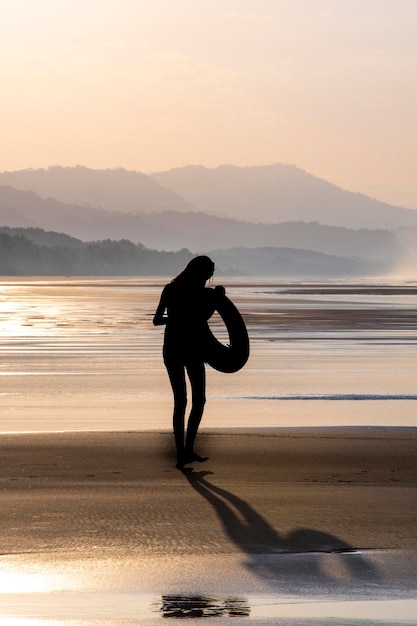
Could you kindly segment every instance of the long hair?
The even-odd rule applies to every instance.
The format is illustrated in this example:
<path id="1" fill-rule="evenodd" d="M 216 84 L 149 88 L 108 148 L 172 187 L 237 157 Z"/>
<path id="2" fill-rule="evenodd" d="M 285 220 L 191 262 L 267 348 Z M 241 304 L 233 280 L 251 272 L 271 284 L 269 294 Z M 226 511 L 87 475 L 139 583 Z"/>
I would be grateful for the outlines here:
<path id="1" fill-rule="evenodd" d="M 204 286 L 205 283 L 213 274 L 215 266 L 214 262 L 206 255 L 200 255 L 191 259 L 183 270 L 172 281 L 173 284 L 179 287 L 185 287 Z"/>

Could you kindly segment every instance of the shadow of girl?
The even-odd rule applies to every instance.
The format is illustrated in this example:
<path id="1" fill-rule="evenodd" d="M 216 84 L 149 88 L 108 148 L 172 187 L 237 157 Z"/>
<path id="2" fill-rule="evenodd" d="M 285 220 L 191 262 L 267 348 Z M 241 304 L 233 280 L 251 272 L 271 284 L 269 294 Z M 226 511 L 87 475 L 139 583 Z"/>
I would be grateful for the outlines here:
<path id="1" fill-rule="evenodd" d="M 323 554 L 341 555 L 343 559 L 343 571 L 344 579 L 372 582 L 377 582 L 380 578 L 377 570 L 352 547 L 336 536 L 312 529 L 304 528 L 296 529 L 286 536 L 280 535 L 272 525 L 247 502 L 236 495 L 207 481 L 206 477 L 214 472 L 205 471 L 197 472 L 183 472 L 191 486 L 212 505 L 227 535 L 234 544 L 250 558 L 246 566 L 259 576 L 267 579 L 279 577 L 287 573 L 288 561 L 284 563 L 287 571 L 283 572 L 283 562 L 279 558 L 265 559 L 256 558 L 257 555 L 309 554 L 308 567 L 308 576 L 339 583 L 342 576 L 323 570 L 321 558 Z M 305 563 L 301 564 L 305 571 Z M 349 553 L 354 554 L 346 558 Z"/>

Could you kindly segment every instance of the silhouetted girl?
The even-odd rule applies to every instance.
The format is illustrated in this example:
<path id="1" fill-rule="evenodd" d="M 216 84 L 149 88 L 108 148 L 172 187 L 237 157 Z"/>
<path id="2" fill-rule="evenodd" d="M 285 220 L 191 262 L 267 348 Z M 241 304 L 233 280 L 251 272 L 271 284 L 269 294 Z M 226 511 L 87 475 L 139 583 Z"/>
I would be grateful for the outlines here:
<path id="1" fill-rule="evenodd" d="M 208 320 L 214 312 L 216 300 L 224 295 L 224 287 L 209 288 L 205 287 L 206 281 L 212 277 L 215 265 L 208 256 L 197 256 L 191 260 L 180 274 L 164 287 L 153 321 L 154 325 L 166 325 L 164 338 L 163 357 L 173 391 L 174 401 L 173 424 L 174 434 L 177 451 L 177 468 L 181 469 L 187 463 L 207 460 L 194 452 L 194 444 L 206 401 L 205 392 L 206 381 L 205 376 L 204 348 L 208 330 Z M 185 372 L 187 372 L 190 381 L 192 393 L 192 404 L 185 437 L 184 426 L 187 397 Z"/>

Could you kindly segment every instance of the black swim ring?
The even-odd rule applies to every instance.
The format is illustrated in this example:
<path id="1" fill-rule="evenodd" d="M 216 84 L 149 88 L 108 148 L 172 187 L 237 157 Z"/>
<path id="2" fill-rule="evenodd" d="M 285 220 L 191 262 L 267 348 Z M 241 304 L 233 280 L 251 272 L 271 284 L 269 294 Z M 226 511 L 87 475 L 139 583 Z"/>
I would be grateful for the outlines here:
<path id="1" fill-rule="evenodd" d="M 229 345 L 225 345 L 218 341 L 207 325 L 208 330 L 205 348 L 205 362 L 216 370 L 226 373 L 231 373 L 240 370 L 247 362 L 249 355 L 249 339 L 245 323 L 240 313 L 236 307 L 227 296 L 222 296 L 216 303 L 216 310 L 222 319 L 225 325 L 229 335 Z"/>

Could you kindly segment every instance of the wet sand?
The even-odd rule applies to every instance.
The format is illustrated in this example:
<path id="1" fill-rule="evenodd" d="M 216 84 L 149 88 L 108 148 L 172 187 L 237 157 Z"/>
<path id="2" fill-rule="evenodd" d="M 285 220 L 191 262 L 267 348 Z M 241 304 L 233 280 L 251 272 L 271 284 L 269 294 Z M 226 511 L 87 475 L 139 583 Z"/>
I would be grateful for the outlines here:
<path id="1" fill-rule="evenodd" d="M 267 280 L 251 284 L 236 280 L 225 286 L 245 316 L 251 336 L 251 356 L 247 367 L 231 377 L 209 370 L 207 403 L 198 451 L 211 459 L 183 474 L 176 469 L 172 434 L 155 429 L 169 428 L 173 399 L 161 358 L 162 336 L 150 324 L 164 280 L 37 280 L 6 283 L 0 316 L 2 324 L 2 374 L 0 454 L 0 624 L 25 616 L 35 626 L 122 626 L 152 623 L 178 611 L 182 617 L 190 610 L 240 622 L 239 615 L 253 623 L 313 623 L 352 624 L 356 623 L 383 624 L 415 623 L 417 612 L 416 374 L 416 287 L 318 284 L 292 285 Z M 255 425 L 259 428 L 227 430 L 222 427 Z"/>
<path id="2" fill-rule="evenodd" d="M 417 549 L 416 521 L 417 517 L 417 429 L 369 428 L 314 428 L 204 431 L 199 436 L 199 450 L 211 458 L 204 464 L 195 464 L 183 473 L 174 468 L 175 457 L 171 433 L 62 433 L 2 435 L 0 439 L 0 459 L 2 510 L 0 525 L 3 553 L 74 551 L 91 556 L 97 551 L 138 554 L 142 555 L 244 553 L 363 549 Z"/>
<path id="3" fill-rule="evenodd" d="M 252 623 L 268 623 L 292 610 L 306 611 L 307 601 L 311 601 L 310 617 L 316 614 L 320 602 L 329 601 L 329 615 L 334 614 L 337 599 L 349 604 L 338 608 L 344 616 L 355 601 L 403 602 L 393 611 L 416 610 L 417 566 L 417 463 L 417 430 L 412 428 L 334 428 L 202 430 L 198 450 L 211 458 L 185 472 L 176 471 L 172 435 L 167 432 L 99 432 L 7 434 L 0 437 L 1 514 L 0 617 L 81 618 L 80 624 L 97 624 L 92 618 L 115 619 L 105 624 L 152 623 L 163 612 L 204 605 L 214 615 L 250 618 Z"/>

